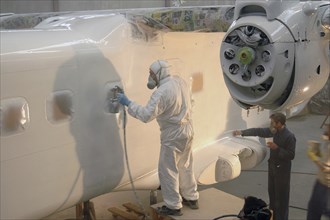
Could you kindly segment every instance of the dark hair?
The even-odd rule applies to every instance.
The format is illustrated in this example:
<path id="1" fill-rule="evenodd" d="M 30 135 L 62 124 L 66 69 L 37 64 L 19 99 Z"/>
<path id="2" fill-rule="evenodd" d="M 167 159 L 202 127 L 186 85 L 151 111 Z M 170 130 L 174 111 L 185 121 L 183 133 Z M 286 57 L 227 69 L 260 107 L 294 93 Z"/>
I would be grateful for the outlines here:
<path id="1" fill-rule="evenodd" d="M 269 117 L 275 121 L 275 122 L 279 122 L 283 125 L 285 125 L 286 121 L 286 116 L 284 114 L 280 113 L 275 113 L 273 114 Z"/>

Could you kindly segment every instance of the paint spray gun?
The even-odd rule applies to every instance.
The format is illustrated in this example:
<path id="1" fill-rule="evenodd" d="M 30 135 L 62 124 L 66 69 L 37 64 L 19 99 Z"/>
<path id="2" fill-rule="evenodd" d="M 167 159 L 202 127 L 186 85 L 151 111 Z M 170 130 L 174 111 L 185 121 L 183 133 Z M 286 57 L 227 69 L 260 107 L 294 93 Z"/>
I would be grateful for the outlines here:
<path id="1" fill-rule="evenodd" d="M 119 102 L 117 98 L 117 94 L 120 93 L 124 93 L 123 89 L 117 85 L 113 87 L 108 91 L 107 97 L 108 103 L 108 109 L 110 113 L 119 113 L 120 108 L 121 104 Z"/>

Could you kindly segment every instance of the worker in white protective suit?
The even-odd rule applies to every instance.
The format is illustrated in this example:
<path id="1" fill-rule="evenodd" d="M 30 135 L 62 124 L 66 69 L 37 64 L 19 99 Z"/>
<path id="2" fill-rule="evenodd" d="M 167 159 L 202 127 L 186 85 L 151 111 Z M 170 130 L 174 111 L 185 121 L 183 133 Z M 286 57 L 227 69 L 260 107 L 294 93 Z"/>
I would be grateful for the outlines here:
<path id="1" fill-rule="evenodd" d="M 161 189 L 165 205 L 157 209 L 159 213 L 165 215 L 174 215 L 178 216 L 182 215 L 181 209 L 183 204 L 188 206 L 193 209 L 198 209 L 198 202 L 199 194 L 197 190 L 197 184 L 193 173 L 192 142 L 194 132 L 191 117 L 191 96 L 190 91 L 185 81 L 181 78 L 177 76 L 171 76 L 169 72 L 169 66 L 167 62 L 162 60 L 156 60 L 150 67 L 147 87 L 151 89 L 157 88 L 153 93 L 146 106 L 142 106 L 130 100 L 123 94 L 119 93 L 117 98 L 121 104 L 128 106 L 128 113 L 132 116 L 146 123 L 151 121 L 156 118 L 160 127 L 161 135 L 161 146 L 159 163 L 158 168 Z"/>

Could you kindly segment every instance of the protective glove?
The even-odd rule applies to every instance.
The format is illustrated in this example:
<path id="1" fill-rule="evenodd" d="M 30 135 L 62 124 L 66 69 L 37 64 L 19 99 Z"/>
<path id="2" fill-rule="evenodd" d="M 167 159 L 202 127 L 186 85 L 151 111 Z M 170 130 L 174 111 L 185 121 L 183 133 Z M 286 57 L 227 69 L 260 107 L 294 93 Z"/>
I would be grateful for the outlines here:
<path id="1" fill-rule="evenodd" d="M 122 93 L 118 93 L 117 96 L 118 101 L 120 104 L 128 106 L 131 102 L 126 96 L 126 95 Z"/>
<path id="2" fill-rule="evenodd" d="M 243 135 L 241 134 L 243 133 L 239 130 L 234 130 L 232 134 L 233 134 L 233 136 Z"/>

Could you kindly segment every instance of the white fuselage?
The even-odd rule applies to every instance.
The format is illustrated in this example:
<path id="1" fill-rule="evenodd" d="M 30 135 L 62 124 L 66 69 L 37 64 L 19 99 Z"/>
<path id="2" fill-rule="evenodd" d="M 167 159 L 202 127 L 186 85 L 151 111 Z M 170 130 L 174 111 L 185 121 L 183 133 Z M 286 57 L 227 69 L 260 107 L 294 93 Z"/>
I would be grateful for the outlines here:
<path id="1" fill-rule="evenodd" d="M 268 123 L 269 111 L 250 110 L 250 115 L 233 102 L 223 80 L 219 58 L 220 44 L 225 33 L 201 33 L 157 32 L 147 33 L 140 29 L 141 33 L 134 32 L 132 26 L 124 16 L 119 14 L 103 14 L 99 16 L 94 15 L 74 17 L 58 25 L 27 30 L 1 31 L 1 107 L 9 100 L 18 98 L 27 104 L 26 120 L 21 131 L 7 134 L 3 133 L 0 139 L 1 143 L 1 219 L 23 219 L 40 218 L 110 191 L 131 189 L 124 156 L 123 135 L 123 113 L 112 114 L 106 111 L 106 91 L 109 85 L 121 85 L 130 99 L 142 104 L 147 102 L 152 92 L 146 86 L 150 64 L 157 59 L 167 59 L 173 66 L 173 73 L 182 75 L 191 85 L 193 94 L 194 149 L 199 149 L 217 140 L 227 131 L 233 129 L 264 125 Z M 127 137 L 127 151 L 132 174 L 138 189 L 155 189 L 158 185 L 157 167 L 159 152 L 159 129 L 155 120 L 147 125 L 129 116 L 126 127 Z M 71 98 L 70 117 L 63 120 L 54 120 L 54 97 L 61 92 Z M 228 153 L 231 149 L 220 149 Z"/>

